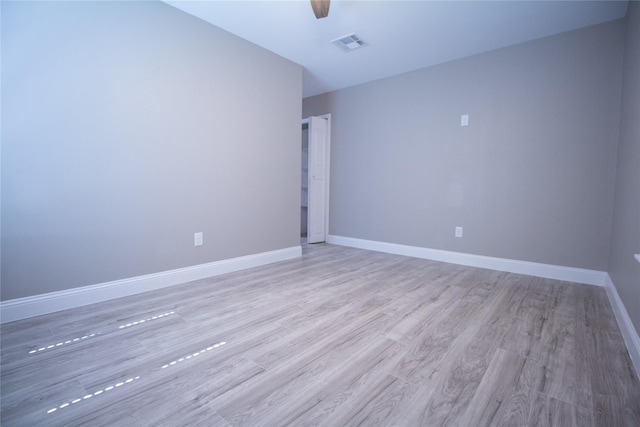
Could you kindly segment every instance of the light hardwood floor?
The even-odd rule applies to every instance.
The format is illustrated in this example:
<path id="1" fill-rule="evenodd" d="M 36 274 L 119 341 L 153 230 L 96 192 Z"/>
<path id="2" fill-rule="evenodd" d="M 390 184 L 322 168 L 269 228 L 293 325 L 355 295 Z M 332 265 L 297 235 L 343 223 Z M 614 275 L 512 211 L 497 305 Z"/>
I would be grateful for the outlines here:
<path id="1" fill-rule="evenodd" d="M 3 325 L 1 341 L 1 422 L 3 426 L 120 425 L 127 426 L 190 425 L 215 426 L 347 425 L 484 426 L 640 426 L 640 386 L 603 288 L 454 265 L 322 244 L 305 247 L 302 258 L 161 290 Z"/>

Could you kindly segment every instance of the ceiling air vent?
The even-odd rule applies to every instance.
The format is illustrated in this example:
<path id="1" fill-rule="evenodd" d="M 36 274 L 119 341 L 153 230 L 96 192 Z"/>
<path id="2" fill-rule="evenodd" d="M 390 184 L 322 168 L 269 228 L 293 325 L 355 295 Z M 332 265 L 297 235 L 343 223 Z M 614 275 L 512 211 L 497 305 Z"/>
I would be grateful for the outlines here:
<path id="1" fill-rule="evenodd" d="M 352 33 L 347 35 L 340 37 L 332 41 L 332 43 L 339 47 L 342 51 L 349 52 L 354 50 L 369 45 L 359 38 L 355 33 Z"/>

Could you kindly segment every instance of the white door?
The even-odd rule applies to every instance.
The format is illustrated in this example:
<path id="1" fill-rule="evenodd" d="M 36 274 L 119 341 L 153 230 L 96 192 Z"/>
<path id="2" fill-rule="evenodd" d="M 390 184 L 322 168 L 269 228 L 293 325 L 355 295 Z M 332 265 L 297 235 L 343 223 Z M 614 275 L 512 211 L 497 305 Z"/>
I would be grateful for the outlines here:
<path id="1" fill-rule="evenodd" d="M 329 127 L 327 119 L 318 117 L 309 117 L 309 132 L 308 199 L 307 243 L 316 243 L 326 241 L 328 221 L 328 197 Z"/>

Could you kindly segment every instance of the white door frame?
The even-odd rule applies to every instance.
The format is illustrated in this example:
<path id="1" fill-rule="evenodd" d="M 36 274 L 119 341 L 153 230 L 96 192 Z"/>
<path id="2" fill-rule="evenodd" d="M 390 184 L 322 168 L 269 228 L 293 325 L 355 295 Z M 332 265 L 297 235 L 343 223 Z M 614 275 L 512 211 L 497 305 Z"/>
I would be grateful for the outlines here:
<path id="1" fill-rule="evenodd" d="M 325 209 L 324 216 L 325 220 L 324 231 L 324 238 L 322 241 L 326 241 L 329 234 L 329 212 L 330 190 L 330 164 L 331 132 L 331 114 L 323 114 L 325 115 L 313 116 L 315 117 L 327 120 L 326 151 L 326 167 L 325 186 L 324 203 Z M 308 186 L 308 198 L 311 199 L 312 186 Z M 307 235 L 308 237 L 310 232 L 309 225 L 309 214 L 307 220 Z M 302 120 L 302 125 L 309 124 L 309 117 Z M 308 166 L 309 174 L 309 179 L 311 179 L 311 168 Z"/>

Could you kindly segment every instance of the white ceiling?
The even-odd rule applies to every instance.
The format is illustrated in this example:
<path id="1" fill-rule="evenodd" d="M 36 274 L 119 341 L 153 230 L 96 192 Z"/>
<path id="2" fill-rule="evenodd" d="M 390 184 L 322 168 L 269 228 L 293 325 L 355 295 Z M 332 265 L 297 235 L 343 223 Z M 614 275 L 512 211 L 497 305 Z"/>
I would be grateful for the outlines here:
<path id="1" fill-rule="evenodd" d="M 308 0 L 275 1 L 165 0 L 170 4 L 303 66 L 303 96 L 307 97 L 433 65 L 506 46 L 624 17 L 628 6 L 628 1 L 481 1 L 385 1 L 363 0 L 346 1 L 332 0 L 328 18 L 315 19 Z M 353 31 L 370 45 L 351 52 L 344 52 L 330 42 Z"/>

